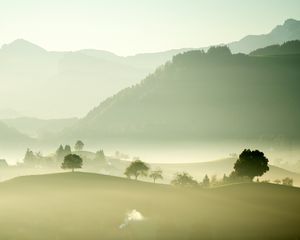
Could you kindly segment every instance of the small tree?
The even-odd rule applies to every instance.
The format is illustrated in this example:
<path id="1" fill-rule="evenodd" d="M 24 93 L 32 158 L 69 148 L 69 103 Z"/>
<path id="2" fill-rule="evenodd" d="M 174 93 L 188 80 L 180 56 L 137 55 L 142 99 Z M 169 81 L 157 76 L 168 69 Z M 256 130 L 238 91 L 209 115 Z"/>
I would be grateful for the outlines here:
<path id="1" fill-rule="evenodd" d="M 107 159 L 106 158 L 103 150 L 100 150 L 96 152 L 94 160 L 96 161 L 103 162 Z"/>
<path id="2" fill-rule="evenodd" d="M 222 182 L 224 183 L 228 183 L 229 182 L 229 178 L 225 173 L 223 176 Z"/>
<path id="3" fill-rule="evenodd" d="M 37 158 L 33 152 L 34 151 L 32 151 L 28 148 L 26 152 L 23 160 L 24 164 L 33 166 L 36 165 L 37 159 Z"/>
<path id="4" fill-rule="evenodd" d="M 64 157 L 72 153 L 70 145 L 65 145 L 65 147 L 62 146 L 64 145 L 60 145 L 58 149 L 56 151 L 56 157 L 58 161 L 63 161 Z"/>
<path id="5" fill-rule="evenodd" d="M 75 144 L 74 149 L 77 151 L 82 151 L 84 146 L 84 143 L 80 140 L 78 140 Z"/>
<path id="6" fill-rule="evenodd" d="M 70 145 L 65 145 L 64 152 L 65 156 L 71 154 L 72 152 Z"/>
<path id="7" fill-rule="evenodd" d="M 147 176 L 149 169 L 148 165 L 140 160 L 135 160 L 127 167 L 124 174 L 129 178 L 131 178 L 131 176 L 134 176 L 135 178 L 135 180 L 137 180 L 139 176 Z"/>
<path id="8" fill-rule="evenodd" d="M 66 156 L 65 155 L 64 160 L 61 166 L 62 169 L 72 169 L 72 171 L 73 173 L 75 168 L 76 169 L 82 168 L 82 162 L 83 162 L 81 157 L 75 154 L 70 154 Z"/>
<path id="9" fill-rule="evenodd" d="M 155 183 L 157 179 L 163 179 L 162 172 L 162 170 L 161 169 L 157 169 L 153 171 L 152 171 L 149 176 L 149 177 L 153 179 L 154 183 Z"/>
<path id="10" fill-rule="evenodd" d="M 210 184 L 210 180 L 208 176 L 206 174 L 203 180 L 202 184 L 204 187 L 208 187 Z"/>
<path id="11" fill-rule="evenodd" d="M 257 150 L 252 151 L 249 149 L 245 149 L 240 155 L 234 166 L 235 174 L 239 177 L 249 177 L 252 181 L 255 176 L 261 176 L 266 172 L 269 170 L 268 164 L 268 160 L 264 155 L 264 153 Z"/>
<path id="12" fill-rule="evenodd" d="M 171 182 L 171 184 L 175 185 L 176 186 L 184 186 L 182 187 L 191 186 L 196 186 L 198 184 L 196 180 L 194 180 L 192 176 L 191 176 L 187 173 L 185 172 L 181 172 L 183 173 L 176 173 L 174 178 Z"/>
<path id="13" fill-rule="evenodd" d="M 279 179 L 275 179 L 274 182 L 276 184 L 281 184 L 281 180 Z"/>
<path id="14" fill-rule="evenodd" d="M 288 177 L 287 177 L 283 179 L 282 180 L 282 185 L 291 186 L 293 186 L 293 179 Z"/>

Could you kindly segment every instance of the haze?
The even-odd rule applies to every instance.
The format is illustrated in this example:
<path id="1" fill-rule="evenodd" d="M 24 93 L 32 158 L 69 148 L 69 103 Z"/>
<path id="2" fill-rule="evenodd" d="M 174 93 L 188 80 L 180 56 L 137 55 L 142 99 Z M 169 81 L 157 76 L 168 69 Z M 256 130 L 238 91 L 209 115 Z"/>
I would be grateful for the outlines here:
<path id="1" fill-rule="evenodd" d="M 175 0 L 154 0 L 150 1 L 144 0 L 132 0 L 128 1 L 118 0 L 78 0 L 74 1 L 68 0 L 64 1 L 54 0 L 50 1 L 40 0 L 2 0 L 0 4 L 0 44 L 8 43 L 16 39 L 21 38 L 37 44 L 49 50 L 57 51 L 76 50 L 88 48 L 107 50 L 120 55 L 131 55 L 144 52 L 154 52 L 177 48 L 190 47 L 201 47 L 238 40 L 248 34 L 259 34 L 268 32 L 271 28 L 289 18 L 300 19 L 300 2 L 296 0 L 274 0 L 270 5 L 270 1 L 254 0 L 245 2 L 236 0 L 222 1 L 207 1 L 191 0 L 187 1 Z"/>

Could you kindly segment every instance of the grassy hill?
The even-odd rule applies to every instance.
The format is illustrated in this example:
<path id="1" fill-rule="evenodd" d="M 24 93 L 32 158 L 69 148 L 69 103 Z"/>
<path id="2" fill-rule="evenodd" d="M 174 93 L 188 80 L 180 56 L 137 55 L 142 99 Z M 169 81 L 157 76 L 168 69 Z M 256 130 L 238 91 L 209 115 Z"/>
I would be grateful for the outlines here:
<path id="1" fill-rule="evenodd" d="M 165 185 L 158 185 L 102 175 L 83 173 L 66 173 L 46 175 L 21 177 L 0 184 L 0 210 L 1 214 L 0 223 L 0 239 L 30 240 L 41 239 L 47 240 L 60 239 L 66 240 L 87 239 L 129 239 L 168 239 L 172 240 L 193 239 L 295 239 L 300 238 L 300 232 L 298 224 L 300 220 L 299 212 L 300 190 L 296 188 L 267 184 L 240 184 L 211 189 L 180 189 Z M 127 212 L 135 209 L 143 215 L 143 221 L 129 221 L 128 225 L 120 229 Z"/>
<path id="2" fill-rule="evenodd" d="M 150 168 L 153 169 L 159 168 L 163 170 L 164 178 L 162 182 L 166 183 L 170 183 L 173 178 L 175 173 L 180 172 L 188 172 L 195 178 L 201 182 L 206 174 L 210 177 L 216 175 L 218 179 L 222 179 L 224 174 L 229 175 L 233 170 L 234 163 L 236 162 L 236 158 L 225 158 L 223 159 L 202 162 L 184 163 L 149 163 Z M 118 157 L 106 157 L 107 160 L 106 165 L 102 165 L 101 168 L 98 168 L 93 165 L 89 167 L 89 162 L 95 158 L 95 153 L 88 151 L 76 151 L 73 153 L 80 155 L 83 159 L 84 162 L 82 171 L 88 171 L 92 172 L 103 173 L 115 176 L 124 176 L 125 169 L 129 166 L 131 161 L 117 158 Z M 300 174 L 274 165 L 269 165 L 270 170 L 266 173 L 259 179 L 264 180 L 268 180 L 272 182 L 277 179 L 282 179 L 288 177 L 293 178 L 295 186 L 300 186 Z"/>

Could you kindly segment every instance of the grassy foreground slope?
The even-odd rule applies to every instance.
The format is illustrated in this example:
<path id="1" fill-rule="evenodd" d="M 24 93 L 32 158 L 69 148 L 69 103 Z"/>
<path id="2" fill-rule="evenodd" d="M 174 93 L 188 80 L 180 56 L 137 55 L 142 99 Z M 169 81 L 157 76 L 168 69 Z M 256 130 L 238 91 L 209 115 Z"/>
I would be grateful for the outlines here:
<path id="1" fill-rule="evenodd" d="M 299 225 L 300 219 L 300 189 L 269 184 L 240 184 L 212 189 L 195 190 L 191 189 L 179 189 L 165 185 L 158 185 L 96 174 L 80 173 L 64 173 L 47 175 L 20 177 L 0 184 L 0 239 L 20 239 L 24 240 L 47 239 L 107 239 L 208 239 L 299 239 L 300 235 Z M 122 229 L 118 228 L 124 221 L 125 214 L 133 208 L 140 212 L 146 218 L 142 221 L 129 222 L 127 226 Z"/>

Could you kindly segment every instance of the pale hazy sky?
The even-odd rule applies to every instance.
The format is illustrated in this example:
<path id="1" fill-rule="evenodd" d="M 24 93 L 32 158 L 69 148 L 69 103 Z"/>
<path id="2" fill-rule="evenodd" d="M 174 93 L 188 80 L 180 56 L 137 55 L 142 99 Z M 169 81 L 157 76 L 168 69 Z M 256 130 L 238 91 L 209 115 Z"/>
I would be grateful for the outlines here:
<path id="1" fill-rule="evenodd" d="M 237 40 L 248 34 L 259 34 L 269 32 L 275 25 L 283 23 L 284 19 L 291 18 L 300 19 L 300 0 L 186 0 L 0 0 L 0 45 L 10 42 L 18 38 L 22 38 L 37 44 L 49 50 L 76 50 L 84 48 L 93 48 L 111 51 L 121 55 L 130 55 L 142 52 L 152 52 L 175 48 L 190 47 L 199 47 L 213 44 L 224 43 Z"/>

